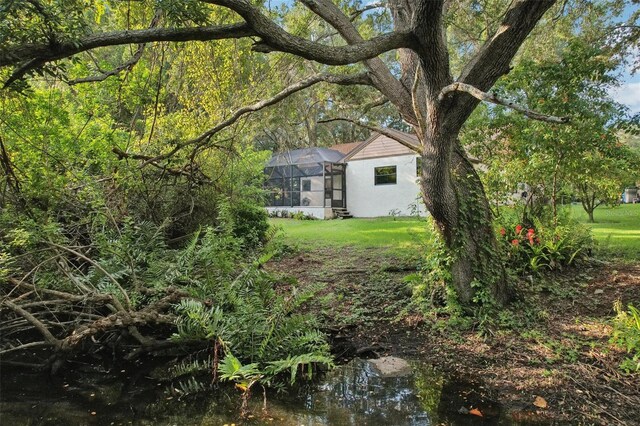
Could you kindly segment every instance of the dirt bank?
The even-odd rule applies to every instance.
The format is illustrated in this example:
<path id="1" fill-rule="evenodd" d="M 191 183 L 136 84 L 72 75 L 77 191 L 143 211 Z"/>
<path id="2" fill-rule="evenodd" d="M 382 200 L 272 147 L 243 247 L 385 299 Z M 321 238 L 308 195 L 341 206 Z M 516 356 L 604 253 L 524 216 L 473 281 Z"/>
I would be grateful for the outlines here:
<path id="1" fill-rule="evenodd" d="M 415 267 L 415 260 L 395 258 L 382 250 L 365 250 L 346 247 L 305 251 L 271 264 L 268 268 L 296 277 L 302 286 L 317 285 L 320 289 L 320 302 L 315 307 L 326 320 L 339 356 L 346 358 L 352 356 L 395 355 L 427 361 L 443 372 L 476 383 L 477 389 L 469 398 L 485 398 L 498 401 L 514 420 L 544 423 L 637 425 L 640 421 L 640 377 L 624 375 L 618 367 L 625 354 L 609 343 L 614 301 L 640 305 L 640 264 L 607 263 L 568 272 L 554 280 L 530 279 L 522 290 L 525 299 L 497 318 L 487 318 L 484 327 L 459 328 L 447 325 L 446 315 L 425 317 L 410 309 L 411 292 L 404 279 Z"/>

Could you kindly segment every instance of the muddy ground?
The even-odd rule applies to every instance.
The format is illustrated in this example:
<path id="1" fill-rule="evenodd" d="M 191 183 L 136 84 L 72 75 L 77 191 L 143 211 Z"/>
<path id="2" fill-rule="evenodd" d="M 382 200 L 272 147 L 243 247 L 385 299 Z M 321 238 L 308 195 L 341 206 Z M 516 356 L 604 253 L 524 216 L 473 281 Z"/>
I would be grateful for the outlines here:
<path id="1" fill-rule="evenodd" d="M 319 298 L 314 308 L 325 319 L 337 356 L 345 360 L 354 356 L 369 357 L 392 355 L 427 361 L 444 374 L 473 383 L 475 387 L 466 395 L 468 406 L 481 405 L 483 400 L 497 401 L 515 422 L 549 424 L 640 424 L 640 375 L 625 375 L 618 367 L 626 353 L 609 343 L 615 301 L 640 305 L 640 263 L 599 262 L 564 272 L 556 278 L 526 277 L 519 288 L 520 300 L 496 318 L 483 318 L 480 323 L 462 325 L 452 324 L 446 313 L 424 314 L 411 305 L 411 286 L 405 277 L 416 270 L 417 259 L 395 257 L 381 249 L 359 249 L 344 247 L 305 250 L 267 265 L 270 270 L 295 277 L 301 286 L 317 286 Z M 453 403 L 450 410 L 459 410 Z"/>

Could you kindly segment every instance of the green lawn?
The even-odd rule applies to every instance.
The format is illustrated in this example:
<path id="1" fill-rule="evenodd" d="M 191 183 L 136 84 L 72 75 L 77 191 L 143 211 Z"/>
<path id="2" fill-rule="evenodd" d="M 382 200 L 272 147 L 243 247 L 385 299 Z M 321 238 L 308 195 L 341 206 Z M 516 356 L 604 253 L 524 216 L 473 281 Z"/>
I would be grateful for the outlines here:
<path id="1" fill-rule="evenodd" d="M 290 219 L 270 219 L 271 223 L 282 228 L 287 242 L 309 247 L 350 246 L 361 248 L 381 248 L 402 250 L 418 247 L 426 241 L 426 225 L 424 221 L 413 218 L 398 218 L 384 217 L 371 219 L 323 220 L 306 221 Z M 631 260 L 640 259 L 640 204 L 625 204 L 615 208 L 601 207 L 595 210 L 595 224 L 587 224 L 592 228 L 594 237 L 599 245 L 599 249 L 607 255 L 621 256 Z M 573 216 L 583 223 L 587 223 L 587 215 L 579 205 L 571 206 Z"/>
<path id="2" fill-rule="evenodd" d="M 295 243 L 304 246 L 329 246 L 333 245 L 352 246 L 363 248 L 382 248 L 397 249 L 416 248 L 425 241 L 426 231 L 426 221 L 413 218 L 388 218 L 384 217 L 371 219 L 317 220 L 270 219 L 271 224 L 283 228 L 286 240 L 290 243 Z"/>
<path id="3" fill-rule="evenodd" d="M 617 207 L 599 207 L 594 212 L 594 218 L 596 223 L 588 224 L 592 229 L 594 237 L 598 242 L 601 249 L 607 253 L 622 256 L 631 260 L 640 260 L 640 204 L 624 204 Z M 587 215 L 579 204 L 572 206 L 572 215 L 583 223 L 587 223 Z"/>

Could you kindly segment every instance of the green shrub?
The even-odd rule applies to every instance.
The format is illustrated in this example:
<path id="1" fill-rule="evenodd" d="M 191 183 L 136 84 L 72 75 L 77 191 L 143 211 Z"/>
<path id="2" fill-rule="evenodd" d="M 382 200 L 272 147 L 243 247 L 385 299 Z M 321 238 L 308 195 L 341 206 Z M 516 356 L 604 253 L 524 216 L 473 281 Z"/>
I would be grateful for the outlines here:
<path id="1" fill-rule="evenodd" d="M 532 224 L 527 225 L 516 222 L 512 223 L 504 223 L 498 227 L 498 240 L 504 253 L 507 268 L 519 274 L 535 273 L 545 269 L 550 270 L 561 269 L 589 256 L 593 247 L 593 241 L 589 228 L 575 221 L 563 218 L 562 223 L 554 225 L 546 224 L 539 220 L 534 219 Z"/>
<path id="2" fill-rule="evenodd" d="M 248 202 L 232 204 L 229 208 L 229 212 L 232 223 L 232 228 L 234 236 L 243 240 L 246 248 L 254 249 L 266 242 L 267 232 L 269 228 L 268 215 L 264 208 Z"/>
<path id="3" fill-rule="evenodd" d="M 292 218 L 296 220 L 315 220 L 317 219 L 313 216 L 309 214 L 305 213 L 301 211 L 297 211 L 291 215 L 291 219 Z"/>
<path id="4" fill-rule="evenodd" d="M 457 304 L 455 301 L 455 295 L 450 285 L 451 281 L 450 265 L 452 259 L 450 254 L 446 249 L 444 242 L 436 230 L 434 220 L 430 216 L 427 220 L 428 231 L 425 233 L 426 239 L 423 252 L 424 254 L 417 273 L 409 275 L 405 280 L 412 286 L 413 292 L 413 301 L 418 305 L 421 310 L 426 311 L 443 308 L 457 309 Z"/>
<path id="5" fill-rule="evenodd" d="M 627 373 L 636 373 L 640 372 L 640 310 L 631 304 L 628 305 L 628 310 L 624 310 L 620 300 L 614 304 L 614 308 L 617 314 L 613 321 L 613 330 L 611 342 L 625 349 L 630 356 L 624 359 L 620 366 L 621 369 Z"/>
<path id="6" fill-rule="evenodd" d="M 234 382 L 242 392 L 242 413 L 246 414 L 248 397 L 254 384 L 278 387 L 287 382 L 292 384 L 297 380 L 299 370 L 305 371 L 309 379 L 317 365 L 332 366 L 332 360 L 325 335 L 320 331 L 317 317 L 300 312 L 301 306 L 311 299 L 316 292 L 312 289 L 301 293 L 294 287 L 285 294 L 277 294 L 273 277 L 260 268 L 259 262 L 246 266 L 233 280 L 208 282 L 206 276 L 201 287 L 210 289 L 206 296 L 208 306 L 197 300 L 184 300 L 176 307 L 178 332 L 173 337 L 177 340 L 205 340 L 214 342 L 215 356 L 197 364 L 190 360 L 180 371 L 191 371 L 182 389 L 195 392 L 207 389 L 211 379 L 199 383 L 192 374 L 198 371 L 215 371 L 219 379 Z"/>

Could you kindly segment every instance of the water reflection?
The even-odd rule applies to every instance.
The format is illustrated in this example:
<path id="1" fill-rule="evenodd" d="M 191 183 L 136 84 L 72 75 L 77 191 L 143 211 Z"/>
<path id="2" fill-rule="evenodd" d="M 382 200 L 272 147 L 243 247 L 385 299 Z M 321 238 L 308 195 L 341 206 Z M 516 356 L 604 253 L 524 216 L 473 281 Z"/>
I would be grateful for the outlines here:
<path id="1" fill-rule="evenodd" d="M 300 396 L 298 400 L 303 400 L 303 404 L 291 404 L 302 408 L 296 409 L 295 416 L 301 425 L 431 425 L 433 421 L 427 409 L 434 407 L 432 401 L 439 400 L 439 393 L 442 386 L 441 378 L 423 368 L 419 369 L 421 380 L 416 380 L 416 376 L 410 374 L 397 377 L 385 377 L 368 361 L 354 359 L 349 363 L 328 373 L 322 384 Z M 418 383 L 429 385 L 424 389 L 416 389 Z M 275 403 L 280 405 L 285 401 Z"/>
<path id="2" fill-rule="evenodd" d="M 299 388 L 287 395 L 270 394 L 267 415 L 261 412 L 261 392 L 256 392 L 252 400 L 253 417 L 243 422 L 238 418 L 239 394 L 232 387 L 201 394 L 196 397 L 180 398 L 167 393 L 170 383 L 151 376 L 149 371 L 138 367 L 110 374 L 93 376 L 75 371 L 72 377 L 46 378 L 2 371 L 0 418 L 3 424 L 26 425 L 83 425 L 87 424 L 108 425 L 221 425 L 225 424 L 314 426 L 321 425 L 341 426 L 360 425 L 380 426 L 429 425 L 444 421 L 448 424 L 468 424 L 490 420 L 457 415 L 457 410 L 462 406 L 470 407 L 469 387 L 461 393 L 459 384 L 446 381 L 426 364 L 415 363 L 395 377 L 382 374 L 371 362 L 356 359 L 329 372 L 319 383 Z"/>

